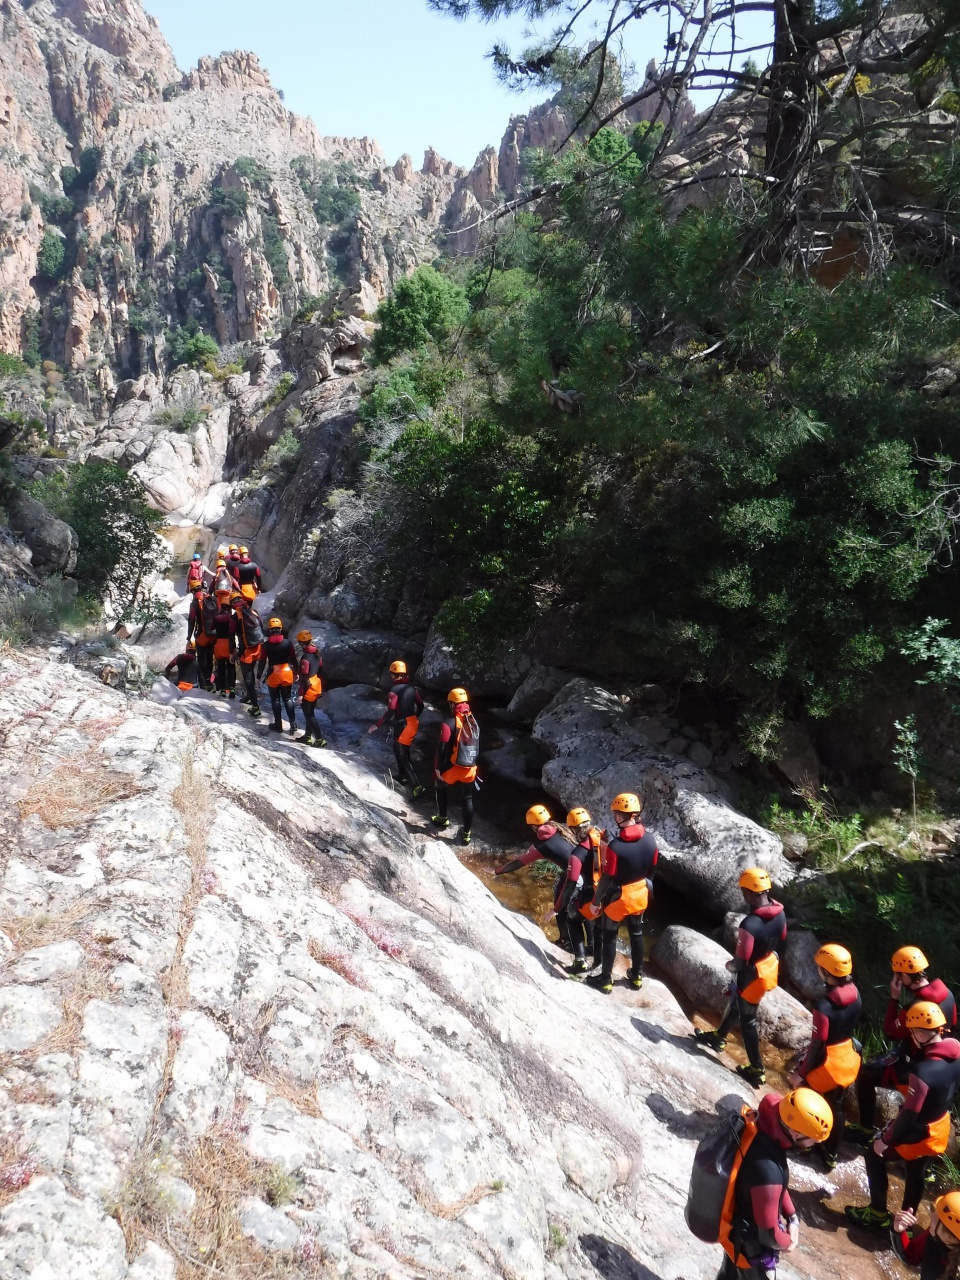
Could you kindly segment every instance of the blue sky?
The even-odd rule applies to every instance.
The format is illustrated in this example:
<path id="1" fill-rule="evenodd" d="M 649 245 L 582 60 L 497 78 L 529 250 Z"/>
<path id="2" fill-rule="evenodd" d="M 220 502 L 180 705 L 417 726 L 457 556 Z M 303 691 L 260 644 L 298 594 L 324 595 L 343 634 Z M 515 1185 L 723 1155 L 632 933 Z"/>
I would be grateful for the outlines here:
<path id="1" fill-rule="evenodd" d="M 492 25 L 446 19 L 428 9 L 424 0 L 229 0 L 144 0 L 145 8 L 156 17 L 182 69 L 194 65 L 200 56 L 240 48 L 255 51 L 292 110 L 312 117 L 323 134 L 376 137 L 391 162 L 406 150 L 419 164 L 428 145 L 455 162 L 469 166 L 486 144 L 498 144 L 509 118 L 543 99 L 542 90 L 523 97 L 509 92 L 497 82 L 485 54 L 495 38 L 516 50 L 524 45 L 525 25 L 517 19 Z M 641 70 L 650 56 L 662 56 L 662 34 L 652 26 L 634 33 L 629 52 Z"/>

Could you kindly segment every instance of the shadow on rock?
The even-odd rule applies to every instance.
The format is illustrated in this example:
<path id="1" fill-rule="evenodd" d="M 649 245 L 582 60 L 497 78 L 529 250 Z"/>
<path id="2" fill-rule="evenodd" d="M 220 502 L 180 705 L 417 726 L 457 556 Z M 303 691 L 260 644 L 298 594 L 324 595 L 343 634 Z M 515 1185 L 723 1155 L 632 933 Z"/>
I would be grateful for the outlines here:
<path id="1" fill-rule="evenodd" d="M 665 1125 L 672 1135 L 680 1138 L 698 1140 L 716 1126 L 721 1115 L 730 1111 L 738 1114 L 743 1100 L 736 1095 L 730 1095 L 719 1102 L 715 1111 L 710 1112 L 700 1110 L 689 1113 L 680 1112 L 668 1098 L 656 1091 L 646 1096 L 646 1104 L 658 1121 Z"/>
<path id="2" fill-rule="evenodd" d="M 658 1276 L 647 1267 L 638 1261 L 623 1247 L 596 1235 L 587 1234 L 580 1237 L 580 1244 L 584 1253 L 604 1280 L 661 1280 Z"/>
<path id="3" fill-rule="evenodd" d="M 638 1017 L 633 1017 L 631 1021 L 637 1031 L 646 1039 L 654 1044 L 667 1042 L 687 1053 L 699 1058 L 703 1057 L 700 1048 L 693 1037 L 692 1028 L 690 1036 L 681 1036 L 668 1032 L 661 1027 Z"/>
<path id="4" fill-rule="evenodd" d="M 567 975 L 564 969 L 557 962 L 553 962 L 533 940 L 512 933 L 508 926 L 501 921 L 501 926 L 508 931 L 522 949 L 535 958 L 544 970 L 552 977 L 565 981 L 567 980 Z"/>

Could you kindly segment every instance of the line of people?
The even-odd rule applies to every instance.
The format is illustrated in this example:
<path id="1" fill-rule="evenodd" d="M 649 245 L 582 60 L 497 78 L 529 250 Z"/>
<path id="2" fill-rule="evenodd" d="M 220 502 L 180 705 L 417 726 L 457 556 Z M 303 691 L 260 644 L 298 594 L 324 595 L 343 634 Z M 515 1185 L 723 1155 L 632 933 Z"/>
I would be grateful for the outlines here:
<path id="1" fill-rule="evenodd" d="M 865 1063 L 856 1034 L 863 1009 L 848 948 L 826 942 L 814 956 L 824 992 L 812 1002 L 810 1043 L 792 1067 L 789 1095 L 767 1094 L 743 1130 L 734 1170 L 721 1198 L 729 1220 L 716 1237 L 727 1253 L 720 1280 L 773 1280 L 778 1254 L 796 1247 L 798 1220 L 789 1197 L 787 1151 L 815 1151 L 828 1172 L 836 1168 L 842 1138 L 863 1147 L 871 1203 L 846 1206 L 845 1216 L 852 1225 L 890 1231 L 893 1248 L 908 1265 L 920 1267 L 922 1280 L 935 1280 L 960 1259 L 960 1190 L 938 1198 L 929 1229 L 919 1231 L 917 1215 L 933 1160 L 948 1150 L 950 1111 L 960 1085 L 960 1046 L 955 999 L 945 983 L 929 975 L 927 958 L 916 945 L 895 950 L 883 1033 L 894 1043 L 888 1052 Z M 546 919 L 556 918 L 561 942 L 574 956 L 567 973 L 610 995 L 620 925 L 627 926 L 632 960 L 625 976 L 627 988 L 640 989 L 643 978 L 643 922 L 659 861 L 657 840 L 641 823 L 643 805 L 637 794 L 624 792 L 611 801 L 612 824 L 601 832 L 584 806 L 569 810 L 565 827 L 553 819 L 545 805 L 531 805 L 525 816 L 532 839 L 528 850 L 496 870 L 495 875 L 511 874 L 543 858 L 557 867 L 553 906 Z M 757 1089 L 766 1082 L 758 1029 L 759 1004 L 779 983 L 779 956 L 787 936 L 786 915 L 765 868 L 748 867 L 738 877 L 747 911 L 739 923 L 736 952 L 726 966 L 731 975 L 727 1008 L 716 1030 L 694 1030 L 696 1044 L 722 1053 L 729 1029 L 738 1024 L 748 1060 L 735 1071 Z M 905 1099 L 897 1116 L 881 1128 L 876 1126 L 877 1088 L 897 1089 Z M 905 1172 L 903 1202 L 894 1215 L 888 1208 L 888 1169 L 897 1161 Z M 860 1122 L 844 1123 L 844 1098 L 854 1085 Z"/>

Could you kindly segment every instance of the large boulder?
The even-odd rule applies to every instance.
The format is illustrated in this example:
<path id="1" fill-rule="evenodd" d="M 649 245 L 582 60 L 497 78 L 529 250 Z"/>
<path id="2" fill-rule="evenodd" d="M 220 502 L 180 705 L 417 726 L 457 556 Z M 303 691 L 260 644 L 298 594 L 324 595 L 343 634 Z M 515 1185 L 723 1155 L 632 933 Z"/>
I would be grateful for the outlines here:
<path id="1" fill-rule="evenodd" d="M 9 506 L 9 525 L 29 548 L 32 554 L 32 566 L 37 570 L 70 575 L 76 568 L 78 545 L 77 534 L 70 525 L 51 514 L 43 504 L 23 492 L 19 492 Z"/>
<path id="2" fill-rule="evenodd" d="M 423 652 L 422 647 L 409 639 L 392 633 L 373 630 L 342 631 L 334 622 L 319 621 L 308 616 L 301 619 L 291 634 L 303 628 L 310 630 L 323 658 L 324 676 L 329 679 L 376 686 L 385 683 L 390 663 L 396 659 L 404 659 L 412 670 L 418 663 Z"/>
<path id="3" fill-rule="evenodd" d="M 416 680 L 421 686 L 446 693 L 453 686 L 464 685 L 472 695 L 490 697 L 511 697 L 524 681 L 532 667 L 532 660 L 526 655 L 514 650 L 506 650 L 488 665 L 480 666 L 460 659 L 437 628 L 433 625 L 428 634 L 422 662 L 416 674 Z"/>
<path id="4" fill-rule="evenodd" d="M 544 709 L 555 696 L 572 678 L 570 674 L 559 669 L 536 663 L 531 668 L 513 695 L 502 716 L 507 722 L 522 724 L 531 724 L 538 713 Z"/>
<path id="5" fill-rule="evenodd" d="M 654 945 L 651 958 L 662 973 L 679 987 L 697 1011 L 718 1020 L 726 1009 L 732 976 L 725 966 L 731 955 L 722 946 L 694 930 L 684 926 L 675 925 L 668 927 Z M 809 1043 L 811 1032 L 811 1015 L 803 1005 L 780 987 L 765 995 L 759 1006 L 758 1025 L 760 1038 L 784 1049 L 799 1050 Z"/>
<path id="6" fill-rule="evenodd" d="M 655 744 L 629 722 L 626 708 L 611 691 L 580 678 L 567 683 L 534 721 L 533 737 L 550 749 L 553 758 L 543 767 L 544 788 L 568 807 L 584 804 L 598 820 L 606 818 L 612 798 L 621 791 L 637 791 L 644 802 L 645 822 L 656 834 L 661 852 L 661 877 L 716 919 L 743 905 L 737 879 L 744 866 L 763 866 L 778 885 L 794 877 L 778 837 L 741 814 L 728 802 L 723 784 L 710 773 Z"/>

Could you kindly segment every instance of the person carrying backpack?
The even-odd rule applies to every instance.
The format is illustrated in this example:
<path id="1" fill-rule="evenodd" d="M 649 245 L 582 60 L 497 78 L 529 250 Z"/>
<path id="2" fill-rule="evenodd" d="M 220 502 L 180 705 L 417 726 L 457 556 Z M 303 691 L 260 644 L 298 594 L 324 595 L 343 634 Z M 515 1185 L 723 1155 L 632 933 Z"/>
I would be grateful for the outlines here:
<path id="1" fill-rule="evenodd" d="M 799 1237 L 799 1219 L 789 1191 L 788 1152 L 808 1149 L 829 1137 L 834 1119 L 829 1106 L 817 1092 L 803 1086 L 782 1097 L 772 1092 L 764 1097 L 756 1111 L 743 1109 L 743 1119 L 727 1120 L 702 1140 L 695 1157 L 685 1217 L 692 1232 L 700 1239 L 721 1244 L 725 1255 L 717 1280 L 775 1280 L 780 1253 L 796 1250 Z"/>
<path id="2" fill-rule="evenodd" d="M 389 669 L 394 681 L 388 696 L 387 709 L 377 722 L 367 731 L 372 735 L 386 723 L 391 728 L 393 735 L 393 749 L 398 771 L 395 780 L 401 786 L 413 781 L 412 799 L 417 800 L 426 793 L 426 787 L 421 783 L 411 758 L 410 747 L 418 733 L 424 704 L 421 694 L 410 682 L 407 665 L 403 660 L 394 660 Z"/>
<path id="3" fill-rule="evenodd" d="M 297 641 L 301 646 L 299 669 L 299 690 L 305 722 L 305 733 L 296 740 L 308 746 L 319 747 L 326 747 L 326 741 L 321 732 L 316 716 L 317 702 L 322 693 L 322 681 L 320 673 L 322 669 L 322 659 L 319 651 L 313 641 L 313 634 L 308 630 L 301 630 L 297 636 Z"/>
<path id="4" fill-rule="evenodd" d="M 779 959 L 776 948 L 782 945 L 788 933 L 783 905 L 771 898 L 771 878 L 764 868 L 752 867 L 744 870 L 739 877 L 739 885 L 750 912 L 740 921 L 737 949 L 734 957 L 725 967 L 736 975 L 728 1007 L 717 1031 L 695 1030 L 696 1041 L 718 1052 L 724 1049 L 729 1027 L 739 1021 L 743 1042 L 749 1061 L 737 1067 L 736 1072 L 756 1088 L 766 1080 L 760 1051 L 757 1017 L 759 1003 L 763 996 L 778 985 Z"/>
<path id="5" fill-rule="evenodd" d="M 450 791 L 460 791 L 462 824 L 458 834 L 459 843 L 464 846 L 470 845 L 473 817 L 473 796 L 476 783 L 480 736 L 479 727 L 470 709 L 467 692 L 458 686 L 448 693 L 449 715 L 441 724 L 434 764 L 437 812 L 431 819 L 432 824 L 439 829 L 449 828 L 448 801 Z"/>
<path id="6" fill-rule="evenodd" d="M 955 1275 L 960 1251 L 960 1191 L 953 1191 L 939 1197 L 934 1203 L 929 1225 L 926 1230 L 916 1230 L 918 1223 L 916 1212 L 902 1209 L 895 1215 L 891 1232 L 891 1242 L 894 1253 L 907 1266 L 919 1270 L 920 1280 L 944 1280 L 949 1275 Z"/>
<path id="7" fill-rule="evenodd" d="M 164 673 L 165 677 L 175 683 L 181 691 L 187 691 L 197 686 L 199 674 L 196 643 L 191 640 L 187 641 L 185 652 L 176 656 L 166 667 Z M 174 667 L 178 668 L 175 682 L 171 674 Z"/>
<path id="8" fill-rule="evenodd" d="M 264 654 L 263 647 L 265 637 L 260 616 L 250 603 L 238 590 L 232 594 L 230 602 L 235 611 L 238 659 L 245 692 L 241 700 L 249 704 L 251 715 L 256 719 L 261 715 L 256 683 L 256 666 L 263 661 Z"/>
<path id="9" fill-rule="evenodd" d="M 236 623 L 227 598 L 218 604 L 214 618 L 214 640 L 213 655 L 216 662 L 216 688 L 218 697 L 236 699 Z"/>
<path id="10" fill-rule="evenodd" d="M 216 637 L 214 620 L 217 612 L 217 604 L 213 597 L 206 594 L 202 587 L 196 587 L 194 591 L 188 615 L 187 639 L 196 641 L 199 672 L 199 687 L 207 691 L 213 688 L 213 649 Z"/>

